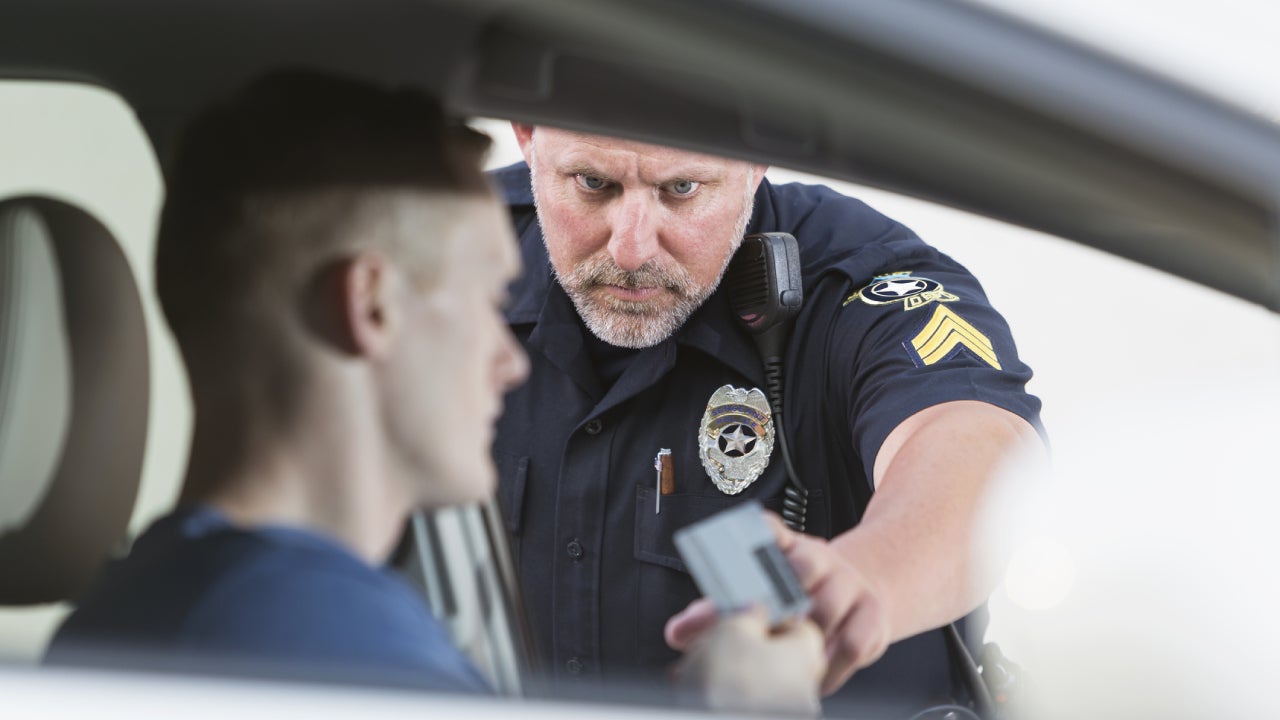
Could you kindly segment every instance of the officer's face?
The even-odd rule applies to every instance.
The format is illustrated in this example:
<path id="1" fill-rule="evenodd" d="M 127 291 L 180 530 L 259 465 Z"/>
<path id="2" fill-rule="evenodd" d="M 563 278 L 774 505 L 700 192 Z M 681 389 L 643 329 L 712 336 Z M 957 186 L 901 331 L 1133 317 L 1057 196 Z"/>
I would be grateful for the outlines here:
<path id="1" fill-rule="evenodd" d="M 765 170 L 762 166 L 636 142 L 515 124 L 516 135 L 532 172 L 534 196 L 550 259 L 557 276 L 591 331 L 611 345 L 638 348 L 658 344 L 677 330 L 714 290 L 740 241 L 751 214 L 753 196 Z"/>

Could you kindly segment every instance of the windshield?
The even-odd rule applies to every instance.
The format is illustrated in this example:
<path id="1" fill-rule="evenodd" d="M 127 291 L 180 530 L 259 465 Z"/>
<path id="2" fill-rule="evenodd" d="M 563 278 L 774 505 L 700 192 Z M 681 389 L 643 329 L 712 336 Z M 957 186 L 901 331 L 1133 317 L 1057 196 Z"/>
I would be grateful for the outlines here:
<path id="1" fill-rule="evenodd" d="M 1221 0 L 1211 3 L 1194 0 L 1133 0 L 1124 4 L 1100 0 L 1082 0 L 1066 3 L 1055 0 L 978 0 L 980 4 L 1026 19 L 1122 58 L 1137 62 L 1275 122 L 1280 121 L 1280 89 L 1274 81 L 1274 69 L 1280 61 L 1280 50 L 1275 41 L 1275 29 L 1280 23 L 1280 6 L 1266 0 Z"/>

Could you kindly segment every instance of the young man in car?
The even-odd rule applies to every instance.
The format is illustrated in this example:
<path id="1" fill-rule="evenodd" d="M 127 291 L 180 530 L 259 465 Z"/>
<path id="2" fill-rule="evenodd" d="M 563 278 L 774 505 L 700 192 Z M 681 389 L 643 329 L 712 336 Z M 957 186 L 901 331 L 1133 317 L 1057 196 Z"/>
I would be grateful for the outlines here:
<path id="1" fill-rule="evenodd" d="M 780 511 L 787 481 L 767 404 L 732 423 L 725 420 L 767 383 L 752 337 L 736 323 L 719 279 L 745 234 L 783 230 L 798 239 L 805 296 L 786 351 L 786 430 L 796 470 L 809 490 L 804 535 L 784 533 L 784 543 L 815 603 L 812 617 L 823 627 L 830 661 L 822 690 L 832 694 L 859 669 L 848 691 L 863 702 L 924 704 L 964 692 L 955 685 L 943 633 L 926 633 L 978 608 L 991 585 L 974 574 L 973 537 L 980 498 L 1001 464 L 1026 449 L 1041 453 L 1037 400 L 1024 391 L 1031 371 L 1019 360 L 1007 327 L 969 273 L 895 222 L 825 187 L 771 186 L 762 166 L 635 142 L 518 124 L 513 127 L 526 162 L 494 172 L 511 209 L 527 272 L 513 288 L 507 319 L 531 358 L 531 379 L 508 398 L 494 450 L 530 614 L 547 663 L 568 687 L 604 676 L 653 676 L 704 628 L 713 616 L 705 602 L 688 606 L 698 593 L 672 545 L 678 528 L 748 498 Z M 673 450 L 674 482 L 655 487 L 654 456 L 662 447 Z"/>
<path id="2" fill-rule="evenodd" d="M 185 132 L 170 170 L 158 238 L 156 273 L 159 298 L 186 365 L 195 409 L 195 433 L 179 507 L 138 538 L 128 558 L 113 564 L 59 631 L 48 660 L 259 674 L 485 692 L 487 683 L 454 646 L 414 589 L 383 567 L 411 511 L 481 501 L 496 484 L 490 446 L 503 394 L 526 376 L 527 362 L 499 310 L 521 266 L 504 212 L 480 169 L 487 138 L 445 118 L 438 103 L 420 93 L 388 90 L 308 71 L 270 75 L 198 117 Z M 803 628 L 777 639 L 744 620 L 726 626 L 704 653 L 713 665 L 721 647 L 753 646 L 766 664 L 776 659 L 821 668 L 820 643 Z M 790 691 L 792 699 L 816 689 L 816 673 Z M 731 673 L 712 676 L 723 688 L 748 677 Z"/>

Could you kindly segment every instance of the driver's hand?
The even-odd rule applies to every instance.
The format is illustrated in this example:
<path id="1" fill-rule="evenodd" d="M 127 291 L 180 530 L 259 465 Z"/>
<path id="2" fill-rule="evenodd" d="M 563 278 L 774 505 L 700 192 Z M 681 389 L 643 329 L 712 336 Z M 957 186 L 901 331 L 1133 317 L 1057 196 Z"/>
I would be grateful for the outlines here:
<path id="1" fill-rule="evenodd" d="M 815 716 L 820 713 L 819 684 L 825 673 L 826 665 L 822 632 L 810 620 L 798 620 L 779 630 L 770 631 L 764 609 L 758 607 L 716 620 L 713 613 L 696 638 L 690 638 L 688 651 L 676 666 L 675 674 L 678 681 L 701 689 L 709 707 L 714 710 Z"/>

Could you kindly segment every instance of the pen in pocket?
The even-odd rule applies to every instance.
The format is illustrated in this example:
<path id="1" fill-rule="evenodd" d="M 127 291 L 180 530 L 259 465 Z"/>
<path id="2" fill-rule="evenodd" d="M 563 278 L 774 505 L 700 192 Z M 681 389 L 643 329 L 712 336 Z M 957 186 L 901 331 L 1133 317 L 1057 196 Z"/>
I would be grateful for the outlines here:
<path id="1" fill-rule="evenodd" d="M 674 491 L 674 474 L 671 450 L 667 448 L 661 448 L 654 459 L 655 479 L 655 514 L 660 513 L 661 495 L 670 494 Z"/>

